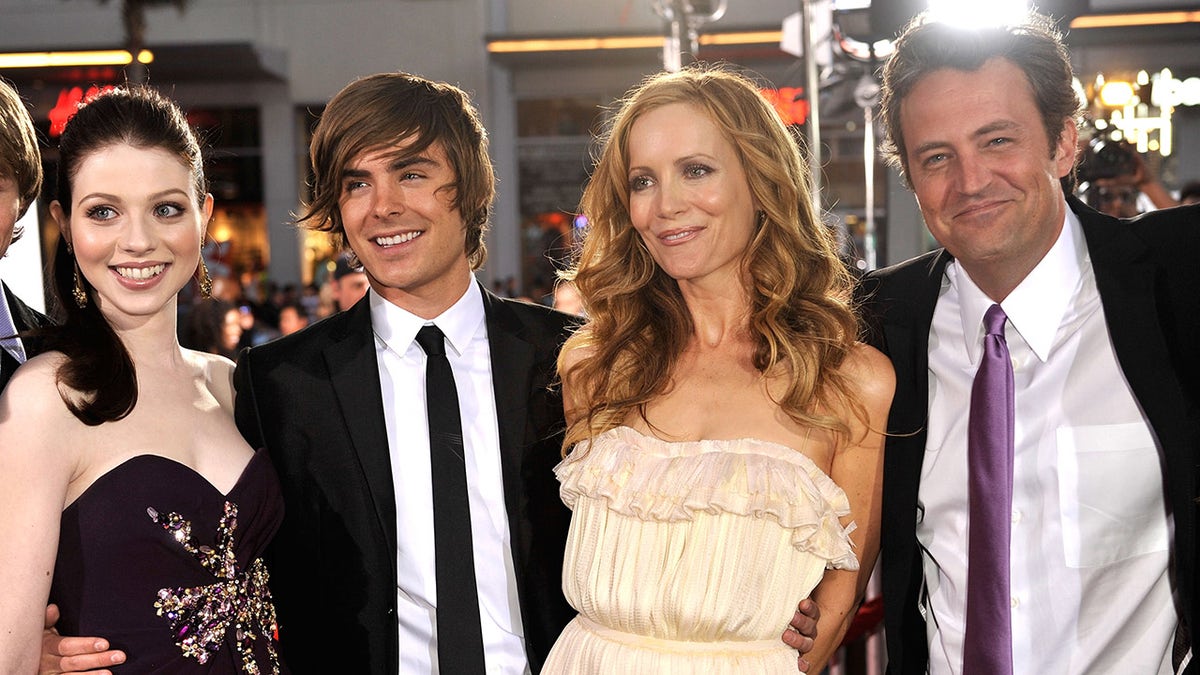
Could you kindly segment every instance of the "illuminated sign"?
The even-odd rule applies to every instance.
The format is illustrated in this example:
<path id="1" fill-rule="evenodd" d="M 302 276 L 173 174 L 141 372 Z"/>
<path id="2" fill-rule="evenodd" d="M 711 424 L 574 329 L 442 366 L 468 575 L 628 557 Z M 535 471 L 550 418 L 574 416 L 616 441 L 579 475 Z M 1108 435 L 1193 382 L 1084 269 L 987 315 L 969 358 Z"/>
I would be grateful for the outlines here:
<path id="1" fill-rule="evenodd" d="M 91 100 L 101 93 L 113 89 L 113 85 L 107 85 L 100 87 L 93 85 L 85 91 L 79 87 L 60 90 L 55 106 L 50 110 L 47 116 L 50 122 L 50 128 L 49 133 L 51 137 L 58 137 L 62 132 L 68 120 L 77 112 L 80 105 Z"/>
<path id="2" fill-rule="evenodd" d="M 1151 76 L 1153 87 L 1151 94 L 1151 101 L 1152 105 L 1162 108 L 1200 105 L 1200 77 L 1190 77 L 1184 80 L 1180 80 L 1174 77 L 1169 69 L 1165 69 Z"/>
<path id="3" fill-rule="evenodd" d="M 786 125 L 805 124 L 810 110 L 810 104 L 804 96 L 805 92 L 802 87 L 785 87 L 778 89 L 764 89 L 760 90 L 762 94 L 775 108 Z"/>

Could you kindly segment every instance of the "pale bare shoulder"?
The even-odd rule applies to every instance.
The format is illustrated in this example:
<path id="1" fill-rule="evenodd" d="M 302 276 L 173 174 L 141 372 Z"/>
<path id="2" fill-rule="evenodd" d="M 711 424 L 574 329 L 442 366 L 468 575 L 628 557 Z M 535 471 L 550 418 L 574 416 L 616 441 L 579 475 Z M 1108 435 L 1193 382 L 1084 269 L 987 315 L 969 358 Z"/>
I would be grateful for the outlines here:
<path id="1" fill-rule="evenodd" d="M 71 416 L 62 398 L 58 381 L 58 370 L 67 358 L 61 352 L 50 352 L 33 357 L 18 369 L 0 396 L 0 422 L 13 418 L 20 420 L 23 425 L 31 425 L 35 419 L 41 422 L 51 423 L 65 415 Z"/>
<path id="2" fill-rule="evenodd" d="M 61 397 L 56 381 L 57 369 L 66 357 L 53 353 L 35 357 L 19 368 L 0 395 L 0 587 L 3 593 L 0 608 L 0 672 L 33 672 L 36 668 L 42 615 L 50 592 L 62 512 L 66 502 L 66 493 L 87 445 L 80 442 L 79 431 L 87 428 L 72 416 Z"/>
<path id="3" fill-rule="evenodd" d="M 62 395 L 63 387 L 57 382 L 58 370 L 67 357 L 57 351 L 33 357 L 19 368 L 0 395 L 0 446 L 10 458 L 21 457 L 22 461 L 40 463 L 55 463 L 61 468 L 69 466 L 73 469 L 78 458 L 78 445 L 69 441 L 71 435 L 81 429 L 81 424 L 68 409 Z"/>
<path id="4" fill-rule="evenodd" d="M 852 392 L 872 417 L 876 417 L 880 410 L 886 416 L 895 390 L 895 375 L 893 367 L 888 357 L 872 346 L 860 342 L 855 344 L 841 366 L 840 371 L 852 388 Z"/>
<path id="5" fill-rule="evenodd" d="M 560 376 L 571 371 L 581 363 L 595 355 L 595 346 L 590 345 L 580 345 L 565 349 L 561 352 L 558 363 L 558 368 Z"/>
<path id="6" fill-rule="evenodd" d="M 196 364 L 203 374 L 207 389 L 220 403 L 223 408 L 231 412 L 233 408 L 234 392 L 232 381 L 235 365 L 231 360 L 223 356 L 192 350 L 185 350 L 185 354 Z"/>

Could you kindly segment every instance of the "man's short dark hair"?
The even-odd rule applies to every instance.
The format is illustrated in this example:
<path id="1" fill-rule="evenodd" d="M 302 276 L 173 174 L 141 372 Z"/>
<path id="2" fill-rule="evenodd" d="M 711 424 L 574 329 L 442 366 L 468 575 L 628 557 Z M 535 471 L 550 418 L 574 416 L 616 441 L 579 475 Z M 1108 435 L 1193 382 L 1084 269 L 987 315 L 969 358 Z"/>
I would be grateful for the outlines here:
<path id="1" fill-rule="evenodd" d="M 927 11 L 914 18 L 902 31 L 895 44 L 895 51 L 884 67 L 881 114 L 885 123 L 885 137 L 881 150 L 888 163 L 899 170 L 908 183 L 907 149 L 900 122 L 900 113 L 904 100 L 924 77 L 938 70 L 949 68 L 964 71 L 976 71 L 993 58 L 1003 58 L 1019 68 L 1026 75 L 1049 141 L 1047 151 L 1051 154 L 1062 133 L 1064 121 L 1071 118 L 1078 127 L 1082 119 L 1082 104 L 1073 87 L 1074 78 L 1069 55 L 1062 41 L 1062 35 L 1051 18 L 1035 12 L 1027 13 L 1023 21 L 1011 25 L 965 28 L 937 21 Z"/>

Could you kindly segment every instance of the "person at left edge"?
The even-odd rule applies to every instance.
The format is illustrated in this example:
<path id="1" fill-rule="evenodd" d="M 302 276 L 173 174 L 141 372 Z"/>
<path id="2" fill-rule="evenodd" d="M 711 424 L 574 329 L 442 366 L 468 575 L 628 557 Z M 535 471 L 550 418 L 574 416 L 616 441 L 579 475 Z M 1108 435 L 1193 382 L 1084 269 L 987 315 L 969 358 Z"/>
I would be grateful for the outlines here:
<path id="1" fill-rule="evenodd" d="M 0 257 L 6 256 L 9 247 L 23 236 L 22 229 L 15 226 L 37 199 L 44 178 L 36 134 L 31 117 L 16 92 L 7 82 L 0 80 Z M 0 394 L 23 361 L 41 353 L 41 340 L 36 334 L 38 329 L 53 324 L 47 317 L 27 305 L 0 280 L 0 305 L 7 309 L 9 325 L 0 319 Z M 107 640 L 60 638 L 51 628 L 60 616 L 56 606 L 48 610 L 46 635 L 67 655 L 56 663 L 70 669 L 100 668 L 124 661 L 124 653 L 109 650 Z"/>
<path id="2" fill-rule="evenodd" d="M 42 167 L 33 123 L 24 105 L 12 87 L 0 79 L 0 257 L 5 256 L 10 245 L 20 239 L 23 233 L 15 224 L 26 212 L 36 199 L 42 185 Z M 0 392 L 5 387 L 19 365 L 38 353 L 36 340 L 19 338 L 16 334 L 50 324 L 46 317 L 29 307 L 0 281 L 0 351 Z M 3 319 L 6 312 L 11 325 Z"/>

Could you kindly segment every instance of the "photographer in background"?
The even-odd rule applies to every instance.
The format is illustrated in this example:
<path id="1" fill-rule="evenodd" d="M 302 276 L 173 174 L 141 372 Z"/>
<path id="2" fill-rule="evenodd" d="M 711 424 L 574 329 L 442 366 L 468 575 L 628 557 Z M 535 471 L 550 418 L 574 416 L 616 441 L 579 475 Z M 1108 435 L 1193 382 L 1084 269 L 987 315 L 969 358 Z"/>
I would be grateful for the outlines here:
<path id="1" fill-rule="evenodd" d="M 1108 215 L 1124 218 L 1133 217 L 1146 210 L 1139 205 L 1141 195 L 1156 209 L 1171 207 L 1179 204 L 1149 168 L 1142 157 L 1133 146 L 1124 141 L 1114 140 L 1098 134 L 1084 146 L 1078 171 L 1079 197 L 1090 206 Z"/>

